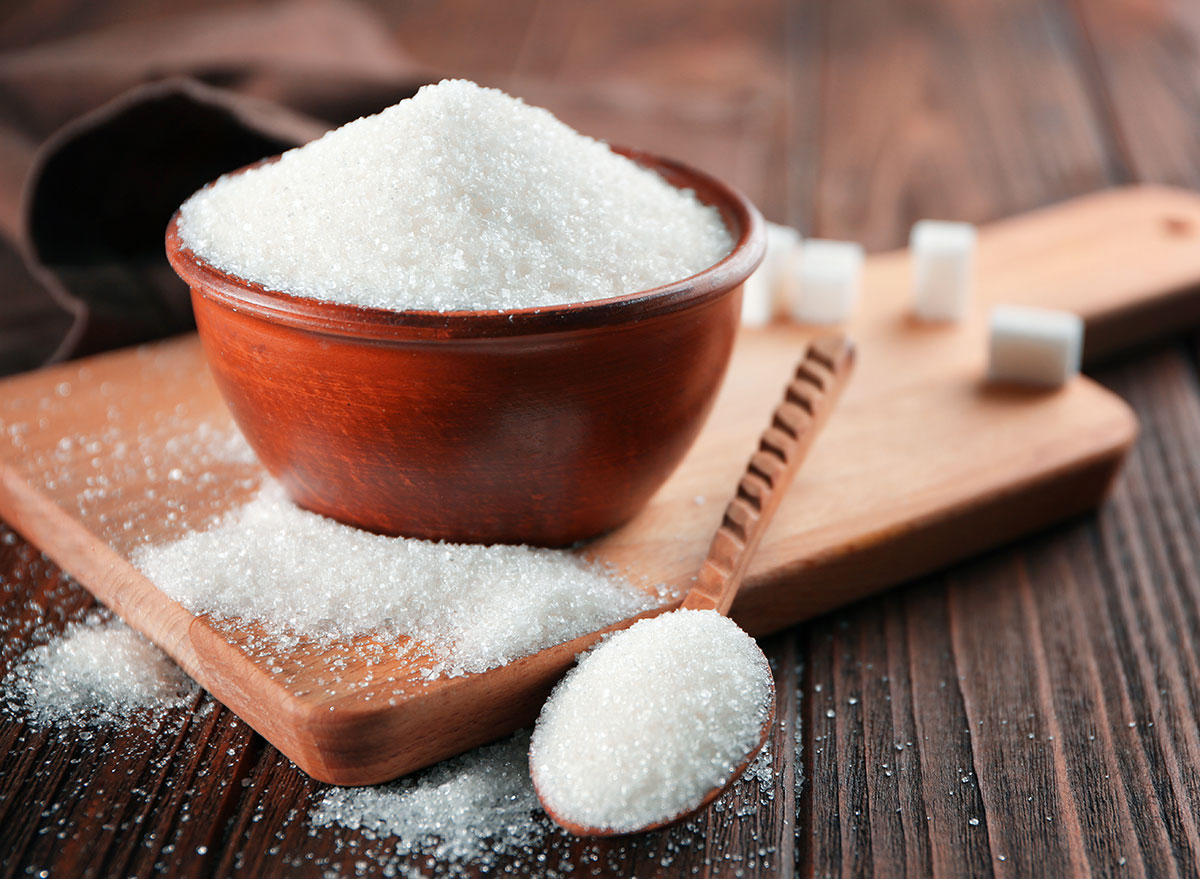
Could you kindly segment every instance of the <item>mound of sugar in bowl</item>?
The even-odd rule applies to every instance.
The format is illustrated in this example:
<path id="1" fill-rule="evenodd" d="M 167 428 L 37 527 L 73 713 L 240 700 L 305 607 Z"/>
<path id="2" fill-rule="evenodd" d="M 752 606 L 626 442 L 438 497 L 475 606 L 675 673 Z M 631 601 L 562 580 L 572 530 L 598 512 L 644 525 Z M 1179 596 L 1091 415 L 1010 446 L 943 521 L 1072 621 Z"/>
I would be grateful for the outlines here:
<path id="1" fill-rule="evenodd" d="M 191 197 L 180 210 L 179 232 L 186 247 L 219 269 L 284 293 L 363 306 L 440 311 L 540 307 L 618 296 L 681 280 L 715 264 L 731 251 L 732 242 L 718 211 L 597 141 L 576 132 L 549 113 L 500 92 L 458 79 L 435 84 L 374 116 L 362 118 L 282 156 L 278 161 L 222 178 Z"/>

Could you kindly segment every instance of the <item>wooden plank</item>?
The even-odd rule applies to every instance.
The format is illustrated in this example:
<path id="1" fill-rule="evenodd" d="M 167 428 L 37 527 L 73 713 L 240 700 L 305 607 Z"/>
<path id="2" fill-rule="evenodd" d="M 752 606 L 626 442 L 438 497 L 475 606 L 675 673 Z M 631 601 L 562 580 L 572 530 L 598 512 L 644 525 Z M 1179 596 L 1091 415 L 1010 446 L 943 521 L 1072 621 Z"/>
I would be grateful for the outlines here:
<path id="1" fill-rule="evenodd" d="M 757 201 L 767 219 L 793 226 L 806 235 L 815 234 L 818 205 L 817 192 L 822 171 L 821 138 L 827 101 L 824 76 L 827 64 L 827 35 L 830 6 L 824 3 L 787 3 L 783 24 L 785 44 L 782 130 L 772 136 L 768 178 L 771 188 L 782 205 L 777 214 L 774 203 Z"/>
<path id="2" fill-rule="evenodd" d="M 440 0 L 436 3 L 373 3 L 369 5 L 387 24 L 397 45 L 424 65 L 434 77 L 449 76 L 477 79 L 514 70 L 540 7 L 538 0 L 515 0 L 501 4 L 483 4 L 469 0 Z"/>
<path id="3" fill-rule="evenodd" d="M 912 222 L 927 217 L 980 221 L 1016 213 L 1110 184 L 1112 156 L 1104 131 L 1089 109 L 1087 85 L 1062 37 L 1074 25 L 1064 5 L 1024 0 L 1013 2 L 876 4 L 858 0 L 829 3 L 830 24 L 816 233 L 822 236 L 862 241 L 870 249 L 893 247 L 906 240 Z"/>
<path id="4" fill-rule="evenodd" d="M 94 731 L 51 729 L 35 731 L 8 717 L 0 728 L 0 852 L 0 876 L 21 875 L 25 867 L 60 865 L 71 875 L 147 875 L 155 869 L 177 868 L 206 861 L 196 848 L 218 848 L 225 821 L 240 795 L 243 757 L 257 748 L 252 730 L 206 695 L 200 694 L 189 704 L 173 711 L 153 727 Z M 0 656 L 0 677 L 25 648 L 95 609 L 95 598 L 7 528 L 0 526 L 0 561 L 4 648 Z M 153 848 L 143 845 L 147 837 L 156 840 Z M 190 814 L 207 816 L 189 823 Z"/>
<path id="5" fill-rule="evenodd" d="M 1180 712 L 1176 705 L 1199 703 L 1200 673 L 1194 660 L 1200 628 L 1200 596 L 1195 549 L 1200 523 L 1200 470 L 1196 448 L 1199 379 L 1196 336 L 1186 354 L 1163 360 L 1157 382 L 1131 370 L 1121 370 L 1116 386 L 1144 401 L 1154 438 L 1153 453 L 1137 457 L 1127 479 L 1128 491 L 1118 494 L 1102 535 L 1103 552 L 1087 547 L 1113 587 L 1098 596 L 1107 608 L 1117 655 L 1097 650 L 1096 660 L 1106 691 L 1120 684 L 1112 709 L 1136 731 L 1119 728 L 1112 738 L 1120 776 L 1131 802 L 1145 802 L 1154 819 L 1136 823 L 1136 865 L 1148 875 L 1189 875 L 1195 873 L 1200 852 L 1200 802 L 1194 768 L 1198 734 L 1194 711 Z M 1200 166 L 1194 150 L 1200 101 L 1196 57 L 1187 48 L 1200 34 L 1200 17 L 1194 4 L 1166 1 L 1133 6 L 1109 2 L 1073 4 L 1088 44 L 1098 100 L 1119 135 L 1123 160 L 1134 178 L 1200 185 Z M 1169 507 L 1161 499 L 1168 493 L 1178 497 Z"/>
<path id="6" fill-rule="evenodd" d="M 1196 515 L 1194 474 L 1183 451 L 1200 443 L 1188 413 L 1197 407 L 1195 370 L 1153 361 L 1105 373 L 1143 418 L 1143 433 L 1113 504 L 1027 548 L 1013 548 L 809 625 L 807 642 L 814 701 L 833 692 L 840 723 L 856 681 L 834 674 L 835 666 L 860 671 L 865 742 L 912 741 L 888 768 L 850 741 L 822 741 L 833 753 L 810 754 L 811 829 L 802 839 L 807 876 L 852 875 L 865 849 L 874 875 L 1189 875 L 1195 871 L 1195 847 L 1187 828 L 1196 813 L 1196 790 L 1174 767 L 1156 729 L 1194 726 L 1193 671 L 1158 652 L 1176 636 L 1183 656 L 1200 624 L 1194 603 L 1171 597 L 1196 552 L 1185 544 Z M 829 122 L 822 130 L 827 156 L 816 228 L 825 234 L 894 247 L 905 239 L 909 222 L 921 216 L 980 218 L 1027 208 L 1077 191 L 1127 179 L 1132 166 L 1146 179 L 1197 184 L 1197 175 L 1159 174 L 1129 160 L 1126 144 L 1138 139 L 1142 158 L 1153 150 L 1195 166 L 1194 71 L 1180 35 L 1194 30 L 1167 19 L 1195 12 L 1187 3 L 927 3 L 885 7 L 852 2 L 832 4 Z M 1129 80 L 1125 68 L 1112 70 L 1132 109 L 1119 129 L 1092 72 L 1076 13 L 1103 24 L 1111 44 L 1147 73 Z M 1155 482 L 1125 533 L 1105 526 L 1135 484 L 1139 464 L 1157 461 L 1175 480 Z M 842 797 L 863 786 L 874 792 L 869 820 L 858 823 L 852 850 L 824 823 L 847 820 Z M 1146 588 L 1132 603 L 1121 598 L 1123 572 L 1156 543 L 1175 564 L 1143 568 Z M 1132 341 L 1140 332 L 1114 314 L 1105 330 L 1088 326 L 1092 356 Z M 1125 681 L 1160 674 L 1174 664 L 1182 690 L 1144 715 L 1158 690 Z M 822 707 L 815 702 L 805 719 L 809 737 L 826 736 Z M 1177 623 L 1160 635 L 1146 627 L 1143 615 L 1153 609 Z M 949 771 L 970 768 L 967 804 Z M 897 804 L 883 794 L 893 783 L 900 789 Z M 1126 337 L 1114 347 L 1104 340 L 1110 331 Z M 881 681 L 881 652 L 890 659 Z"/>
<path id="7" fill-rule="evenodd" d="M 1200 37 L 1200 16 L 1195 5 L 1187 0 L 1150 0 L 1140 3 L 1124 3 L 1117 0 L 1074 1 L 1070 5 L 1075 12 L 1087 52 L 1083 57 L 1094 84 L 1097 108 L 1116 132 L 1120 158 L 1128 176 L 1141 181 L 1195 186 L 1200 180 L 1200 159 L 1194 146 L 1200 136 L 1200 66 L 1191 47 Z"/>
<path id="8" fill-rule="evenodd" d="M 1102 374 L 1140 413 L 1144 432 L 1111 501 L 1099 513 L 1031 542 L 816 622 L 809 637 L 813 703 L 805 718 L 818 751 L 813 757 L 811 842 L 816 876 L 849 867 L 851 852 L 828 837 L 846 817 L 847 793 L 864 786 L 873 792 L 871 819 L 856 826 L 856 851 L 888 852 L 883 875 L 1027 874 L 1193 876 L 1200 851 L 1195 832 L 1200 790 L 1194 775 L 1197 736 L 1195 646 L 1200 628 L 1198 529 L 1200 525 L 1200 395 L 1193 367 L 1173 351 Z M 893 764 L 869 749 L 892 738 L 905 747 Z M 897 807 L 873 791 L 895 783 L 901 788 Z M 985 845 L 990 866 L 963 861 L 978 845 Z M 863 730 L 864 749 L 840 729 L 843 725 Z M 955 789 L 957 768 L 969 779 Z M 938 863 L 926 861 L 931 845 Z"/>
<path id="9" fill-rule="evenodd" d="M 543 5 L 512 80 L 505 85 L 528 100 L 547 106 L 580 131 L 615 143 L 630 144 L 677 158 L 712 172 L 746 192 L 770 219 L 786 220 L 794 193 L 780 184 L 793 166 L 785 132 L 794 109 L 786 73 L 797 52 L 808 62 L 809 34 L 797 28 L 804 16 L 774 0 L 741 2 L 735 11 L 720 0 L 671 0 L 650 4 L 624 3 L 620 9 L 574 0 Z M 809 89 L 816 87 L 815 73 L 804 80 Z"/>
<path id="10" fill-rule="evenodd" d="M 1006 563 L 953 583 L 953 649 L 990 825 L 993 852 L 1006 852 L 1016 874 L 1043 868 L 1056 852 L 1061 874 L 1104 873 L 1123 866 L 1132 875 L 1191 875 L 1196 870 L 1198 789 L 1194 775 L 1197 728 L 1194 713 L 1174 707 L 1192 703 L 1196 677 L 1188 642 L 1194 639 L 1198 614 L 1193 600 L 1185 614 L 1170 621 L 1169 612 L 1194 585 L 1195 545 L 1183 546 L 1186 525 L 1178 517 L 1196 513 L 1197 473 L 1166 473 L 1160 443 L 1174 444 L 1200 435 L 1200 403 L 1177 355 L 1164 354 L 1139 369 L 1142 378 L 1130 386 L 1131 369 L 1113 375 L 1147 419 L 1148 442 L 1138 449 L 1118 490 L 1097 521 L 1050 540 L 1039 541 Z M 1176 541 L 1184 555 L 1138 556 L 1164 541 Z M 1193 422 L 1185 432 L 1155 422 L 1154 414 Z"/>

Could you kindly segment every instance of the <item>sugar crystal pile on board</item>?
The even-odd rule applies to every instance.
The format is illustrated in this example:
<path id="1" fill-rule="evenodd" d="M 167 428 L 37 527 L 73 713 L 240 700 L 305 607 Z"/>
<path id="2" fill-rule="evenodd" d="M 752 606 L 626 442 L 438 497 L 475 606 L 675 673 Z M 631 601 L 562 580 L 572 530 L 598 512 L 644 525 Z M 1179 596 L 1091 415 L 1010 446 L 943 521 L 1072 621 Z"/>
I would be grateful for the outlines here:
<path id="1" fill-rule="evenodd" d="M 601 143 L 572 130 L 547 111 L 467 81 L 447 79 L 373 116 L 362 118 L 282 156 L 277 162 L 222 179 L 193 196 L 181 209 L 180 234 L 185 245 L 216 267 L 279 291 L 319 299 L 391 309 L 506 309 L 545 306 L 623 295 L 683 279 L 717 263 L 733 246 L 718 212 Z"/>
<path id="2" fill-rule="evenodd" d="M 318 641 L 345 641 L 368 634 L 391 638 L 411 636 L 433 652 L 444 675 L 480 672 L 606 626 L 658 604 L 665 594 L 643 590 L 610 572 L 588 564 L 571 552 L 527 547 L 454 544 L 376 535 L 295 507 L 276 483 L 268 483 L 250 503 L 233 511 L 213 527 L 166 544 L 142 546 L 132 560 L 162 591 L 195 613 L 207 613 L 217 619 L 248 618 L 276 636 L 300 635 Z"/>

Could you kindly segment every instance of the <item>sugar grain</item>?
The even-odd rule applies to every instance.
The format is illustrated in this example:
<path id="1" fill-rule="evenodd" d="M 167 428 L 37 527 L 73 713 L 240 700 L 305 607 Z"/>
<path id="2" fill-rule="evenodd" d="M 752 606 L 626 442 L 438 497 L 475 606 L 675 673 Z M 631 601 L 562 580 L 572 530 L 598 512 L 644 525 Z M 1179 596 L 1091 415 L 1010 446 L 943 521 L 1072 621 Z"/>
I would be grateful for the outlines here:
<path id="1" fill-rule="evenodd" d="M 181 705 L 198 690 L 193 681 L 161 651 L 141 635 L 105 613 L 92 613 L 85 620 L 70 624 L 62 634 L 29 650 L 17 661 L 0 686 L 7 703 L 35 727 L 69 724 L 80 726 L 127 723 L 132 713 L 140 713 L 143 720 Z"/>
<path id="2" fill-rule="evenodd" d="M 185 244 L 217 267 L 270 288 L 312 298 L 392 309 L 507 309 L 556 305 L 631 293 L 688 277 L 718 262 L 731 249 L 731 239 L 717 211 L 597 141 L 576 132 L 549 113 L 500 92 L 458 79 L 435 84 L 374 116 L 358 119 L 257 169 L 225 177 L 194 195 L 181 209 L 180 233 Z"/>
<path id="3" fill-rule="evenodd" d="M 403 779 L 376 787 L 330 788 L 319 794 L 307 818 L 311 834 L 332 835 L 336 849 L 368 858 L 367 865 L 385 875 L 416 877 L 432 874 L 451 877 L 498 875 L 557 877 L 600 874 L 599 851 L 588 842 L 572 838 L 549 820 L 539 803 L 528 773 L 529 732 L 522 731 L 503 741 L 470 752 Z M 726 860 L 733 871 L 747 865 L 742 853 L 705 842 L 723 838 L 736 828 L 756 840 L 761 813 L 773 801 L 778 781 L 769 749 L 764 749 L 744 776 L 715 803 L 705 821 L 689 821 L 644 838 L 607 855 L 636 856 L 640 849 L 654 852 L 653 861 L 666 868 L 685 851 L 706 851 L 706 865 Z M 756 854 L 766 868 L 776 848 L 765 835 Z M 609 863 L 607 873 L 628 874 L 617 863 Z"/>
<path id="4" fill-rule="evenodd" d="M 163 591 L 195 613 L 207 613 L 217 619 L 251 619 L 276 636 L 300 635 L 319 641 L 347 641 L 368 633 L 388 639 L 410 635 L 435 654 L 441 674 L 452 675 L 482 671 L 603 627 L 659 603 L 661 595 L 643 589 L 568 552 L 517 546 L 464 545 L 382 536 L 348 526 L 293 506 L 279 485 L 269 481 L 251 502 L 231 512 L 214 526 L 166 544 L 142 546 L 134 555 L 134 563 Z"/>
<path id="5" fill-rule="evenodd" d="M 709 791 L 723 786 L 758 744 L 771 706 L 773 688 L 770 668 L 755 642 L 730 620 L 714 611 L 676 611 L 640 622 L 615 634 L 587 654 L 557 687 L 543 709 L 532 738 L 530 761 L 534 784 L 550 812 L 578 826 L 627 831 L 660 823 L 697 807 Z"/>
<path id="6" fill-rule="evenodd" d="M 449 863 L 469 861 L 481 866 L 511 857 L 523 848 L 539 845 L 550 830 L 528 776 L 529 733 L 525 732 L 442 763 L 427 771 L 376 787 L 332 788 L 324 793 L 309 819 L 314 827 L 340 826 L 363 831 L 373 837 L 395 837 L 390 846 L 396 855 L 424 854 Z"/>

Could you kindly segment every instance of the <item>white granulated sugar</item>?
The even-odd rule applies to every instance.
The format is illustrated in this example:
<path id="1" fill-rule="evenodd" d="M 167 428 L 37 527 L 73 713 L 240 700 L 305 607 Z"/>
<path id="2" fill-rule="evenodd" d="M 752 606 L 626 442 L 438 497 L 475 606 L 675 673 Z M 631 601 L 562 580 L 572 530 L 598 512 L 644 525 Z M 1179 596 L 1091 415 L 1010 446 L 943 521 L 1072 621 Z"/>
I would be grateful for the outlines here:
<path id="1" fill-rule="evenodd" d="M 375 838 L 390 836 L 393 855 L 424 854 L 445 863 L 471 861 L 478 865 L 512 857 L 523 848 L 541 844 L 550 829 L 529 779 L 528 762 L 529 733 L 519 733 L 507 740 L 469 752 L 411 777 L 375 787 L 335 788 L 326 791 L 309 818 L 313 827 L 339 826 L 363 831 Z"/>
<path id="2" fill-rule="evenodd" d="M 696 807 L 710 790 L 723 786 L 759 742 L 773 696 L 771 671 L 757 644 L 731 621 L 714 611 L 677 611 L 640 622 L 610 637 L 584 657 L 556 688 L 541 713 L 531 741 L 531 772 L 540 796 L 550 812 L 576 825 L 627 831 L 669 820 Z"/>
<path id="3" fill-rule="evenodd" d="M 548 878 L 597 874 L 598 851 L 592 844 L 572 838 L 546 818 L 529 777 L 529 733 L 524 731 L 502 741 L 470 752 L 399 781 L 373 787 L 332 788 L 320 793 L 307 819 L 311 835 L 331 836 L 336 851 L 348 852 L 380 875 L 458 877 L 498 874 Z M 732 859 L 736 868 L 753 867 L 756 860 L 705 842 L 721 840 L 734 831 L 756 840 L 763 811 L 771 807 L 778 782 L 769 750 L 765 747 L 741 779 L 713 804 L 706 817 L 682 822 L 658 833 L 626 841 L 618 851 L 608 850 L 609 857 L 635 858 L 649 850 L 652 860 L 666 868 L 683 852 L 707 851 L 706 864 Z M 764 836 L 756 855 L 766 869 L 777 848 Z M 608 873 L 630 875 L 628 864 L 608 862 Z"/>
<path id="4" fill-rule="evenodd" d="M 197 685 L 156 646 L 121 622 L 101 614 L 91 614 L 86 620 L 69 625 L 63 634 L 28 651 L 19 659 L 1 685 L 8 701 L 35 727 L 63 724 L 88 725 L 129 722 L 132 712 L 162 713 L 183 703 L 197 692 Z"/>
<path id="5" fill-rule="evenodd" d="M 440 657 L 443 675 L 479 672 L 609 625 L 655 605 L 661 598 L 585 562 L 571 552 L 526 547 L 453 544 L 376 535 L 298 508 L 288 500 L 279 484 L 270 482 L 249 502 L 206 531 L 190 533 L 174 543 L 139 548 L 132 560 L 162 591 L 195 613 L 206 612 L 219 619 L 251 618 L 273 634 L 306 636 L 320 641 L 349 639 L 371 632 L 387 637 L 411 635 Z"/>
<path id="6" fill-rule="evenodd" d="M 307 297 L 391 309 L 507 309 L 555 305 L 627 294 L 686 278 L 720 261 L 731 249 L 732 241 L 717 211 L 594 140 L 575 132 L 547 111 L 467 81 L 447 79 L 374 116 L 359 119 L 260 168 L 222 179 L 191 197 L 182 207 L 179 230 L 185 245 L 215 266 L 273 289 Z"/>

